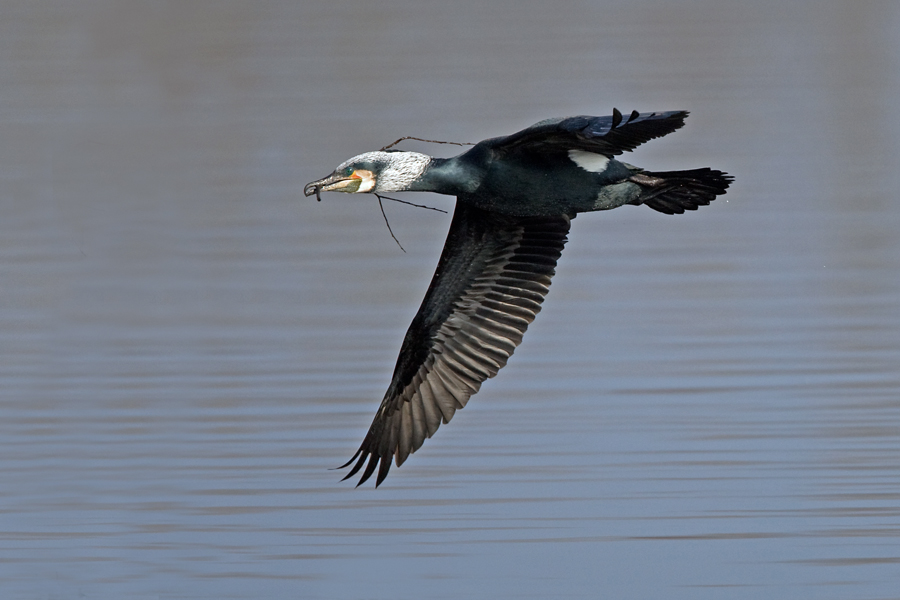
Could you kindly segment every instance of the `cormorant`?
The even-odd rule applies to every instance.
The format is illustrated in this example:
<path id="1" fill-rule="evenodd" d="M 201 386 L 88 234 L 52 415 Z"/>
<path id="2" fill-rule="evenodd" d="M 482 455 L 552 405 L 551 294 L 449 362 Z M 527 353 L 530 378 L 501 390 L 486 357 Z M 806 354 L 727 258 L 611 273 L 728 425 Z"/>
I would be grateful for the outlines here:
<path id="1" fill-rule="evenodd" d="M 446 159 L 397 150 L 368 152 L 345 161 L 330 175 L 305 186 L 306 197 L 324 191 L 359 193 L 429 191 L 458 197 L 449 232 L 435 273 L 423 301 L 406 334 L 388 390 L 358 451 L 341 469 L 356 461 L 345 480 L 367 465 L 357 486 L 366 481 L 378 467 L 376 487 L 386 478 L 393 458 L 399 466 L 460 409 L 488 378 L 493 377 L 504 366 L 541 307 L 576 213 L 642 204 L 665 214 L 680 214 L 707 204 L 726 191 L 733 178 L 712 168 L 652 173 L 613 158 L 682 127 L 689 112 L 633 113 L 625 119 L 615 108 L 611 117 L 578 116 L 545 120 L 512 135 L 484 140 L 458 156 Z"/>

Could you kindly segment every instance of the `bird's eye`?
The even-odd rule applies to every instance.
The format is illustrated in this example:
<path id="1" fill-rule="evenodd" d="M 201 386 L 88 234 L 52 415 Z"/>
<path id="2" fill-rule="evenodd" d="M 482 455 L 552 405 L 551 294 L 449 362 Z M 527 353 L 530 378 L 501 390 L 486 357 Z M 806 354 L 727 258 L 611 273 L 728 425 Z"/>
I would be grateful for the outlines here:
<path id="1" fill-rule="evenodd" d="M 344 169 L 344 175 L 348 176 L 348 177 L 352 175 L 354 173 L 355 169 L 351 167 L 348 167 Z"/>

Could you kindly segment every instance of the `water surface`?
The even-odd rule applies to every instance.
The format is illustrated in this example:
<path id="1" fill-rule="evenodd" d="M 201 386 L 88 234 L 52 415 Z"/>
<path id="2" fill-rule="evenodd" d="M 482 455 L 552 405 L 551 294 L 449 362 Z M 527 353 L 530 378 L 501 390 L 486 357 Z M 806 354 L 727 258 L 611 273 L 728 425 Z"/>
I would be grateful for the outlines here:
<path id="1" fill-rule="evenodd" d="M 10 3 L 0 30 L 0 587 L 4 598 L 896 598 L 900 544 L 900 203 L 898 197 L 900 10 L 893 4 L 794 3 L 730 7 L 700 1 L 668 8 L 645 2 L 603 4 L 274 2 Z M 671 218 L 636 206 L 577 218 L 546 304 L 510 364 L 379 489 L 342 484 L 335 470 L 357 448 L 387 385 L 402 337 L 428 285 L 450 217 L 394 205 L 385 207 L 406 254 L 391 241 L 374 198 L 325 194 L 321 204 L 302 197 L 302 186 L 351 156 L 408 135 L 465 142 L 509 133 L 551 115 L 608 113 L 612 108 L 692 111 L 686 128 L 625 158 L 656 170 L 714 166 L 737 177 L 728 195 L 698 213 Z M 407 194 L 408 199 L 452 210 L 452 198 Z M 443 156 L 453 148 L 408 144 Z"/>

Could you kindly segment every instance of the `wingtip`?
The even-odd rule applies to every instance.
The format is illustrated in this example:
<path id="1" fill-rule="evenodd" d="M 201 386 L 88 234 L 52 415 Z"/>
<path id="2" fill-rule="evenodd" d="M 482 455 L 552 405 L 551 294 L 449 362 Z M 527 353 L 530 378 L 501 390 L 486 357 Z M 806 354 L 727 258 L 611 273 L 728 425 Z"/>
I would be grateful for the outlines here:
<path id="1" fill-rule="evenodd" d="M 364 471 L 357 486 L 357 487 L 362 484 L 366 482 L 371 476 L 374 472 L 379 462 L 379 457 L 374 454 L 370 454 Z"/>
<path id="2" fill-rule="evenodd" d="M 338 470 L 346 468 L 358 458 L 363 449 L 361 448 L 356 451 L 356 453 L 347 462 L 340 466 L 329 470 Z"/>
<path id="3" fill-rule="evenodd" d="M 681 110 L 679 111 L 673 111 L 673 117 L 679 119 L 681 121 L 677 128 L 683 127 L 684 123 L 688 116 L 689 116 L 690 112 L 686 110 Z"/>
<path id="4" fill-rule="evenodd" d="M 351 469 L 340 481 L 345 481 L 356 475 L 362 468 L 364 464 L 366 467 L 355 487 L 359 487 L 369 479 L 380 462 L 384 462 L 382 458 L 374 454 L 360 448 L 350 461 L 338 468 L 345 468 L 355 461 L 356 462 Z M 376 481 L 376 488 L 387 475 L 387 470 L 383 466 Z M 384 471 L 383 475 L 381 471 Z"/>
<path id="5" fill-rule="evenodd" d="M 346 476 L 343 477 L 341 481 L 344 481 L 355 475 L 361 468 L 369 455 L 366 451 L 365 453 L 361 447 L 349 461 L 340 467 L 338 468 L 345 468 L 356 460 L 356 464 L 351 469 Z"/>
<path id="6" fill-rule="evenodd" d="M 381 457 L 378 472 L 376 479 L 376 488 L 384 481 L 387 476 L 390 469 L 392 460 L 390 455 L 386 455 Z"/>

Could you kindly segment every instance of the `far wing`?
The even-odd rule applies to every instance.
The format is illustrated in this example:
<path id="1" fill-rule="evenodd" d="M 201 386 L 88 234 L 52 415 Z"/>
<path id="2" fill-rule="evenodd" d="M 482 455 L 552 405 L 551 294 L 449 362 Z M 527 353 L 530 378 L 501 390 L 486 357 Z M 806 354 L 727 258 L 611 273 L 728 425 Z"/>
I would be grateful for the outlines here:
<path id="1" fill-rule="evenodd" d="M 510 217 L 487 212 L 458 201 L 446 242 L 432 282 L 403 342 L 391 383 L 361 446 L 344 468 L 357 461 L 345 479 L 353 476 L 368 462 L 358 485 L 366 481 L 378 466 L 377 487 L 387 475 L 394 456 L 398 467 L 464 405 L 487 378 L 493 377 L 505 364 L 521 341 L 525 330 L 539 312 L 569 232 L 570 218 L 564 215 L 549 217 Z"/>
<path id="2" fill-rule="evenodd" d="M 529 150 L 544 151 L 576 149 L 611 156 L 619 155 L 626 151 L 632 150 L 642 143 L 668 134 L 683 126 L 688 111 L 673 111 L 657 113 L 643 113 L 633 112 L 625 118 L 617 109 L 613 109 L 613 115 L 608 117 L 578 116 L 545 120 L 512 135 L 485 141 L 493 151 L 505 152 Z"/>

